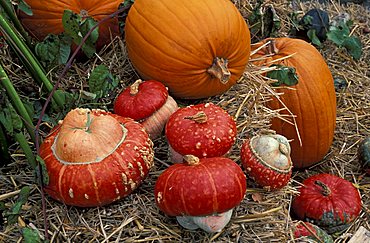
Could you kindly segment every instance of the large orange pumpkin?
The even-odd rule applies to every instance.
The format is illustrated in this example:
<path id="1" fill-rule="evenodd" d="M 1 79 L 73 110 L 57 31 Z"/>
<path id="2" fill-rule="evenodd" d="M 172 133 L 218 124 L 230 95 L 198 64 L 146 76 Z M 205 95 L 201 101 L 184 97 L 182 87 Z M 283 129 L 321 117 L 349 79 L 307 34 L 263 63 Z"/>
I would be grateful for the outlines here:
<path id="1" fill-rule="evenodd" d="M 261 49 L 250 58 L 257 60 L 252 63 L 261 66 L 270 66 L 272 63 L 295 68 L 298 79 L 298 84 L 287 88 L 283 86 L 278 88 L 276 92 L 283 93 L 280 97 L 282 104 L 274 97 L 267 105 L 274 110 L 284 109 L 283 102 L 295 117 L 296 126 L 293 125 L 279 118 L 272 119 L 271 128 L 289 139 L 294 139 L 291 143 L 292 150 L 291 157 L 295 168 L 303 168 L 314 164 L 322 160 L 329 150 L 333 140 L 336 120 L 336 99 L 333 78 L 329 69 L 324 59 L 314 46 L 302 40 L 289 38 L 278 38 L 274 39 L 266 39 L 251 48 L 255 50 L 267 42 L 271 43 Z M 285 109 L 279 113 L 285 115 L 291 114 Z M 271 54 L 271 56 L 259 59 L 267 54 Z M 292 56 L 284 59 L 284 58 L 292 54 Z M 278 59 L 282 59 L 275 62 L 271 62 Z"/>
<path id="2" fill-rule="evenodd" d="M 125 27 L 125 33 L 128 55 L 136 69 L 143 79 L 152 79 L 160 81 L 166 85 L 173 96 L 183 98 L 203 98 L 223 93 L 236 83 L 244 71 L 249 58 L 250 50 L 250 35 L 248 26 L 236 7 L 228 0 L 163 0 L 159 1 L 153 0 L 135 0 L 127 16 Z"/>
<path id="3" fill-rule="evenodd" d="M 119 6 L 124 0 L 24 0 L 31 8 L 34 15 L 30 16 L 20 12 L 20 18 L 23 25 L 34 37 L 40 41 L 44 39 L 49 34 L 58 34 L 64 31 L 62 21 L 63 11 L 68 9 L 73 11 L 75 13 L 79 14 L 83 17 L 91 16 L 98 21 L 111 14 L 117 10 Z M 99 38 L 97 42 L 97 49 L 109 43 L 112 37 L 119 35 L 119 27 L 117 18 L 112 18 L 99 26 Z"/>

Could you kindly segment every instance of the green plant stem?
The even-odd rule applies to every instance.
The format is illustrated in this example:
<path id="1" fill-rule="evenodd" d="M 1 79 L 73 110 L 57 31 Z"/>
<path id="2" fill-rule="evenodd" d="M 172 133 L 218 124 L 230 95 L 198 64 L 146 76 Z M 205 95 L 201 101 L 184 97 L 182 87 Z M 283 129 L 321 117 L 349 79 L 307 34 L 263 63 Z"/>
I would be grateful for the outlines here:
<path id="1" fill-rule="evenodd" d="M 31 137 L 32 140 L 35 144 L 36 140 L 35 133 L 35 128 L 33 124 L 32 119 L 29 114 L 27 110 L 21 100 L 13 85 L 7 75 L 0 62 L 0 77 L 1 85 L 4 87 L 13 106 L 22 119 L 28 132 Z"/>
<path id="2" fill-rule="evenodd" d="M 10 161 L 10 156 L 8 150 L 8 143 L 4 132 L 1 123 L 0 126 L 0 154 L 1 158 L 0 162 L 0 166 L 4 166 L 8 162 Z"/>
<path id="3" fill-rule="evenodd" d="M 6 1 L 0 0 L 0 4 L 3 9 L 4 9 L 6 14 L 7 14 L 17 30 L 21 34 L 29 48 L 32 48 L 32 44 L 30 36 L 28 34 L 23 27 L 21 23 L 17 17 L 13 7 L 12 5 L 7 3 Z"/>
<path id="4" fill-rule="evenodd" d="M 32 150 L 27 141 L 27 140 L 22 132 L 16 132 L 14 136 L 16 140 L 19 144 L 25 155 L 27 159 L 29 164 L 32 168 L 33 169 L 35 169 L 37 164 L 36 165 L 36 160 Z"/>
<path id="5" fill-rule="evenodd" d="M 14 30 L 7 20 L 0 13 L 0 29 L 4 34 L 6 39 L 10 42 L 12 46 L 20 57 L 25 61 L 25 65 L 28 67 L 29 71 L 34 78 L 41 84 L 45 87 L 48 92 L 52 91 L 54 86 L 46 76 L 43 70 L 41 65 L 27 46 Z M 63 99 L 58 92 L 53 92 L 53 98 L 57 105 L 62 109 L 64 105 Z"/>

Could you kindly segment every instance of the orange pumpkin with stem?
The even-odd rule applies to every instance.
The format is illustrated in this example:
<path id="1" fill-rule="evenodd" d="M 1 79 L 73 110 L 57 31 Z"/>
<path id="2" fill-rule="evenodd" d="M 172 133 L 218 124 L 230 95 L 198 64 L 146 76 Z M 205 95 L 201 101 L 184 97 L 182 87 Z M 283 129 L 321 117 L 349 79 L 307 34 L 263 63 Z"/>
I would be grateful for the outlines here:
<path id="1" fill-rule="evenodd" d="M 202 98 L 220 94 L 228 90 L 240 78 L 244 71 L 250 55 L 250 34 L 247 24 L 233 3 L 228 0 L 163 0 L 159 1 L 151 0 L 135 0 L 127 16 L 125 27 L 125 33 L 128 55 L 134 66 L 144 80 L 153 79 L 163 82 L 169 88 L 169 92 L 175 97 L 184 98 Z"/>
<path id="2" fill-rule="evenodd" d="M 278 64 L 289 67 L 294 67 L 299 80 L 297 85 L 287 87 L 284 85 L 277 87 L 276 92 L 283 93 L 280 97 L 280 102 L 275 96 L 266 104 L 273 110 L 280 110 L 281 115 L 290 116 L 295 115 L 294 119 L 290 123 L 279 118 L 272 119 L 271 128 L 281 135 L 293 140 L 290 144 L 291 146 L 291 157 L 295 168 L 303 168 L 314 164 L 322 160 L 329 150 L 333 140 L 336 121 L 336 98 L 333 78 L 328 66 L 322 56 L 314 46 L 302 40 L 289 38 L 277 38 L 273 39 L 267 39 L 251 47 L 257 52 L 250 57 L 255 60 L 252 63 L 259 66 L 270 66 L 273 64 Z"/>

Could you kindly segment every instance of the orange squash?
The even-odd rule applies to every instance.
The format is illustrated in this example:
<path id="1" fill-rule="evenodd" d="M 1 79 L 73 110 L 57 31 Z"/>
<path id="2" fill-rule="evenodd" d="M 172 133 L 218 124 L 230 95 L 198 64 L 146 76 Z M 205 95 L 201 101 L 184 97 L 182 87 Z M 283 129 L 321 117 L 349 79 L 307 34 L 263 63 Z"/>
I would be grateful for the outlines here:
<path id="1" fill-rule="evenodd" d="M 168 88 L 172 96 L 182 98 L 202 98 L 220 94 L 228 90 L 241 76 L 244 71 L 249 59 L 250 49 L 250 34 L 247 24 L 236 7 L 228 0 L 163 0 L 159 1 L 153 0 L 135 0 L 127 16 L 125 27 L 125 33 L 128 55 L 134 66 L 143 79 L 153 79 L 163 82 Z"/>
<path id="2" fill-rule="evenodd" d="M 314 46 L 302 40 L 289 38 L 278 38 L 274 39 L 266 39 L 251 48 L 255 50 L 267 42 L 271 42 L 250 57 L 255 60 L 252 63 L 259 66 L 270 66 L 272 63 L 295 68 L 299 83 L 288 88 L 283 86 L 278 87 L 276 91 L 283 94 L 280 97 L 282 103 L 278 101 L 275 97 L 267 103 L 267 106 L 274 110 L 284 109 L 279 114 L 286 115 L 290 115 L 289 110 L 295 117 L 296 126 L 279 118 L 273 118 L 271 124 L 271 128 L 289 139 L 294 139 L 291 143 L 291 157 L 295 168 L 303 168 L 314 164 L 322 160 L 329 150 L 333 140 L 336 121 L 336 98 L 333 78 L 328 66 L 322 56 Z M 261 58 L 267 54 L 272 56 Z M 284 108 L 283 103 L 289 111 Z M 291 55 L 290 58 L 283 58 Z M 277 61 L 271 62 L 278 59 L 282 59 Z"/>
<path id="3" fill-rule="evenodd" d="M 19 14 L 21 21 L 25 28 L 29 32 L 37 39 L 40 41 L 44 39 L 48 34 L 58 34 L 64 31 L 62 21 L 63 11 L 68 9 L 73 11 L 75 13 L 79 14 L 83 17 L 91 16 L 98 21 L 118 10 L 119 5 L 124 1 L 122 0 L 46 0 L 26 0 L 26 2 L 31 8 L 33 13 L 32 17 L 21 12 Z M 99 25 L 99 38 L 96 45 L 99 48 L 110 42 L 112 37 L 119 35 L 119 27 L 117 18 L 113 18 Z"/>

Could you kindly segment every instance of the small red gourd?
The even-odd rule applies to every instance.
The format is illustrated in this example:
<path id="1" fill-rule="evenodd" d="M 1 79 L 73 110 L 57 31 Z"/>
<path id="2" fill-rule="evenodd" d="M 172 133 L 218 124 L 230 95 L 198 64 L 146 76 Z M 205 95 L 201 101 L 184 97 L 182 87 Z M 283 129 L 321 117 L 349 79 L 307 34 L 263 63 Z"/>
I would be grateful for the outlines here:
<path id="1" fill-rule="evenodd" d="M 298 76 L 298 83 L 293 86 L 280 85 L 275 91 L 280 94 L 280 101 L 275 97 L 266 103 L 270 109 L 278 111 L 283 116 L 291 116 L 293 113 L 296 127 L 292 121 L 288 122 L 277 117 L 272 119 L 271 124 L 271 129 L 293 141 L 290 143 L 292 150 L 291 157 L 295 168 L 304 168 L 317 163 L 322 160 L 329 150 L 333 141 L 336 122 L 336 96 L 332 74 L 322 55 L 314 46 L 302 40 L 290 38 L 271 38 L 261 41 L 252 47 L 257 52 L 250 57 L 255 60 L 252 63 L 258 66 L 270 66 L 274 64 L 295 68 L 296 75 Z"/>
<path id="2" fill-rule="evenodd" d="M 311 222 L 324 229 L 329 233 L 340 231 L 348 227 L 348 226 L 360 213 L 362 205 L 361 198 L 359 193 L 352 183 L 335 175 L 329 174 L 317 174 L 304 180 L 302 186 L 299 190 L 299 195 L 293 199 L 292 206 L 292 212 L 298 219 Z"/>
<path id="3" fill-rule="evenodd" d="M 160 82 L 153 80 L 142 81 L 138 79 L 135 83 L 128 87 L 119 94 L 114 103 L 114 113 L 125 117 L 129 117 L 141 123 L 144 127 L 152 139 L 154 139 L 160 136 L 171 114 L 178 109 L 176 101 L 169 95 L 166 87 Z"/>
<path id="4" fill-rule="evenodd" d="M 153 0 L 135 0 L 127 16 L 125 26 L 125 38 L 127 46 L 128 55 L 134 67 L 143 79 L 154 79 L 162 82 L 168 87 L 170 92 L 174 97 L 195 99 L 207 97 L 223 93 L 236 83 L 245 70 L 250 54 L 250 33 L 246 22 L 234 4 L 228 0 L 163 0 L 159 1 Z"/>
<path id="5" fill-rule="evenodd" d="M 201 158 L 202 157 L 215 157 L 222 156 L 228 152 L 236 140 L 236 122 L 224 109 L 212 103 L 204 103 L 196 105 L 192 105 L 180 108 L 170 116 L 165 128 L 165 133 L 169 144 L 173 154 L 173 162 L 182 162 L 175 159 L 177 158 L 176 153 L 180 154 L 181 159 L 183 155 L 191 154 Z"/>
<path id="6" fill-rule="evenodd" d="M 122 0 L 58 0 L 26 0 L 26 2 L 30 7 L 32 11 L 32 15 L 28 15 L 22 12 L 19 15 L 21 21 L 26 30 L 30 32 L 35 38 L 41 41 L 49 34 L 61 34 L 64 30 L 62 19 L 64 10 L 71 10 L 75 13 L 81 15 L 81 17 L 86 17 L 90 16 L 98 21 L 118 10 L 119 5 L 124 1 Z M 112 38 L 120 34 L 118 20 L 117 18 L 112 18 L 99 25 L 99 36 L 96 45 L 98 49 L 110 42 Z"/>
<path id="7" fill-rule="evenodd" d="M 170 216 L 180 216 L 179 221 L 183 221 L 181 216 L 215 216 L 224 213 L 237 206 L 243 200 L 246 190 L 246 177 L 239 165 L 227 158 L 222 157 L 206 158 L 199 158 L 191 155 L 184 156 L 185 162 L 173 165 L 166 169 L 159 177 L 156 182 L 154 191 L 156 204 L 164 213 Z M 221 225 L 225 226 L 225 223 L 217 223 L 213 222 L 213 225 Z M 217 232 L 221 228 L 213 228 Z M 219 217 L 224 220 L 229 217 Z M 192 219 L 190 223 L 194 223 L 194 219 Z M 203 227 L 207 228 L 211 230 L 212 227 Z M 203 223 L 207 220 L 203 219 Z"/>
<path id="8" fill-rule="evenodd" d="M 153 145 L 142 125 L 129 118 L 125 118 L 102 110 L 93 109 L 93 110 L 77 108 L 69 112 L 64 119 L 46 138 L 40 146 L 40 156 L 44 160 L 49 177 L 49 183 L 45 186 L 45 190 L 51 197 L 68 205 L 84 207 L 90 207 L 106 205 L 127 196 L 143 182 L 153 164 Z"/>
<path id="9" fill-rule="evenodd" d="M 308 222 L 304 222 L 300 221 L 295 225 L 294 230 L 294 237 L 297 242 L 315 242 L 332 243 L 334 242 L 332 237 L 325 231 L 319 227 L 315 225 Z"/>
<path id="10" fill-rule="evenodd" d="M 291 147 L 290 149 L 289 141 L 283 136 L 272 132 L 269 133 L 258 135 L 246 140 L 242 145 L 240 154 L 242 164 L 247 174 L 256 181 L 259 185 L 271 190 L 280 189 L 287 185 L 291 177 L 293 164 L 290 155 Z"/>

